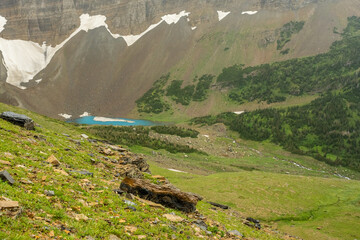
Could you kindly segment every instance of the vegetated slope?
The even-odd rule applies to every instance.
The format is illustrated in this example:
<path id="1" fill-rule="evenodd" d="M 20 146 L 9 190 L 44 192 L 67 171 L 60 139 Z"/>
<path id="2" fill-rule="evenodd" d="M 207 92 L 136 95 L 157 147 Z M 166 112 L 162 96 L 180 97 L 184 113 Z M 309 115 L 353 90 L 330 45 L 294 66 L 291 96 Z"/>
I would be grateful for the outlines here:
<path id="1" fill-rule="evenodd" d="M 343 39 L 333 43 L 329 52 L 312 57 L 294 59 L 276 63 L 244 68 L 243 66 L 236 65 L 229 68 L 225 68 L 222 73 L 218 76 L 217 82 L 223 86 L 231 88 L 229 98 L 239 103 L 256 100 L 270 103 L 274 102 L 285 101 L 287 96 L 292 95 L 296 96 L 310 93 L 323 92 L 329 90 L 339 89 L 354 81 L 358 81 L 358 72 L 360 65 L 360 50 L 359 46 L 360 38 L 360 18 L 354 16 L 348 18 L 348 24 L 342 34 Z"/>
<path id="2" fill-rule="evenodd" d="M 227 98 L 231 101 L 237 104 L 241 104 L 255 101 L 271 103 L 282 102 L 286 101 L 288 97 L 320 93 L 332 90 L 341 89 L 348 85 L 358 81 L 358 73 L 360 65 L 360 18 L 354 16 L 348 18 L 348 24 L 341 35 L 342 39 L 334 42 L 330 48 L 329 52 L 310 57 L 300 58 L 294 59 L 251 67 L 246 67 L 243 65 L 236 65 L 223 69 L 221 74 L 218 75 L 216 82 L 218 86 L 217 89 L 227 93 Z M 157 84 L 151 89 L 141 98 L 137 102 L 139 112 L 158 113 L 169 110 L 171 105 L 169 101 L 166 101 L 165 95 L 169 97 L 176 103 L 184 105 L 188 105 L 192 102 L 197 101 L 204 101 L 209 95 L 209 90 L 213 80 L 211 75 L 204 75 L 200 78 L 196 77 L 193 82 L 198 82 L 196 87 L 194 83 L 182 87 L 183 81 L 175 80 L 170 83 L 166 87 L 168 79 L 172 76 L 167 75 L 164 79 L 161 85 Z M 299 30 L 303 23 L 292 23 L 284 29 L 292 28 L 289 26 L 294 24 L 293 28 Z M 195 94 L 201 88 L 201 98 L 195 98 Z M 284 42 L 292 31 L 288 35 L 284 33 Z M 153 94 L 154 90 L 157 90 L 157 94 Z"/>
<path id="3" fill-rule="evenodd" d="M 10 209 L 1 204 L 0 215 L 0 239 L 28 239 L 32 238 L 43 239 L 57 238 L 68 239 L 92 238 L 113 239 L 167 239 L 171 238 L 184 239 L 198 239 L 210 234 L 198 229 L 189 223 L 196 221 L 198 215 L 187 215 L 172 209 L 153 208 L 148 203 L 144 203 L 137 199 L 126 202 L 124 196 L 120 196 L 114 189 L 118 189 L 122 178 L 117 173 L 121 171 L 122 165 L 118 163 L 120 158 L 133 156 L 131 152 L 126 151 L 121 154 L 106 149 L 107 155 L 103 150 L 112 146 L 100 141 L 88 140 L 81 135 L 84 131 L 71 125 L 23 110 L 0 104 L 0 111 L 14 111 L 30 116 L 38 125 L 35 131 L 29 131 L 0 119 L 0 169 L 8 171 L 16 181 L 13 186 L 5 181 L 0 180 L 0 202 L 18 201 L 19 206 Z M 207 224 L 212 236 L 218 239 L 226 234 L 224 223 L 232 229 L 237 229 L 249 237 L 258 237 L 262 239 L 282 239 L 283 235 L 273 232 L 255 231 L 236 219 L 219 210 L 219 215 L 224 217 L 221 224 L 206 218 L 202 218 Z M 174 214 L 183 218 L 182 222 L 172 222 L 163 215 L 169 213 Z M 52 155 L 60 161 L 60 166 L 55 166 L 45 161 Z M 209 211 L 210 205 L 203 202 L 200 206 L 203 211 Z M 146 175 L 150 180 L 155 181 L 150 175 Z M 231 226 L 229 222 L 237 223 Z"/>
<path id="4" fill-rule="evenodd" d="M 223 122 L 239 133 L 243 138 L 260 141 L 270 140 L 283 146 L 290 151 L 311 155 L 320 160 L 333 165 L 342 165 L 360 171 L 359 150 L 360 135 L 358 130 L 360 126 L 360 113 L 358 107 L 360 102 L 359 93 L 359 78 L 358 73 L 360 65 L 359 59 L 360 25 L 360 18 L 350 17 L 348 25 L 343 34 L 344 39 L 334 43 L 330 52 L 319 56 L 258 67 L 255 71 L 235 67 L 225 70 L 223 74 L 217 79 L 238 88 L 228 96 L 235 97 L 238 102 L 253 96 L 256 99 L 271 101 L 285 96 L 277 95 L 279 91 L 288 94 L 300 94 L 312 91 L 328 92 L 323 96 L 307 105 L 285 109 L 275 109 L 261 110 L 243 114 L 239 116 L 230 113 L 217 116 L 195 119 L 194 123 L 208 123 Z M 290 85 L 297 89 L 296 93 L 291 92 Z M 247 85 L 246 79 L 252 83 Z"/>

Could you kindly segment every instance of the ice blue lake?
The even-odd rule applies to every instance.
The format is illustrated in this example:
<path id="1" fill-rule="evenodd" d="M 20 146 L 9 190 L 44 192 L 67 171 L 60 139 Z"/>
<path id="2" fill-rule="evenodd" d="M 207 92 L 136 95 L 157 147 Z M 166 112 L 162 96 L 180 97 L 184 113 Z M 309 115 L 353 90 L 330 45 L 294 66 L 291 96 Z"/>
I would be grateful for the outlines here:
<path id="1" fill-rule="evenodd" d="M 96 125 L 103 125 L 122 126 L 151 126 L 160 125 L 159 123 L 151 122 L 153 121 L 141 120 L 132 119 L 120 118 L 107 118 L 103 117 L 85 116 L 87 117 L 83 117 L 73 120 L 69 122 L 74 122 L 79 124 Z"/>

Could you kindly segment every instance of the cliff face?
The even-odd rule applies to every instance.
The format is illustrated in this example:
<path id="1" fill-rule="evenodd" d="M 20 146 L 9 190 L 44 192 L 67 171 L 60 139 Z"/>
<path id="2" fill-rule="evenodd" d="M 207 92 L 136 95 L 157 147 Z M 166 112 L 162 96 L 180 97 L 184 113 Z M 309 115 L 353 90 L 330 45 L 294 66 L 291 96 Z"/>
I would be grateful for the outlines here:
<path id="1" fill-rule="evenodd" d="M 91 15 L 105 15 L 107 18 L 107 23 L 113 32 L 125 35 L 130 34 L 137 34 L 143 31 L 152 23 L 159 21 L 160 17 L 166 14 L 178 12 L 184 10 L 191 11 L 191 23 L 209 22 L 216 13 L 214 7 L 224 10 L 232 10 L 235 8 L 246 10 L 275 9 L 297 9 L 319 0 L 255 0 L 251 1 L 239 0 L 40 0 L 36 1 L 16 0 L 2 0 L 0 3 L 0 15 L 4 17 L 8 20 L 5 30 L 0 34 L 1 38 L 14 39 L 30 40 L 41 44 L 45 41 L 54 45 L 60 43 L 70 35 L 80 24 L 79 16 L 84 13 L 88 13 Z"/>

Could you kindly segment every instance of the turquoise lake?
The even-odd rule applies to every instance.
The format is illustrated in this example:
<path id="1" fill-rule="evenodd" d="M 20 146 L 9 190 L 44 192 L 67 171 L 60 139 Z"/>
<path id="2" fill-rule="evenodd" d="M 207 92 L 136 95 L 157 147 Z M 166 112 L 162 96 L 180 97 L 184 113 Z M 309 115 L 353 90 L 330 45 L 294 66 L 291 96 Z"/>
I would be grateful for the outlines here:
<path id="1" fill-rule="evenodd" d="M 122 126 L 151 126 L 160 125 L 159 123 L 151 122 L 153 121 L 141 120 L 132 119 L 120 118 L 106 118 L 90 116 L 85 116 L 87 117 L 82 117 L 71 121 L 69 122 L 74 122 L 79 124 L 96 125 L 101 125 Z"/>

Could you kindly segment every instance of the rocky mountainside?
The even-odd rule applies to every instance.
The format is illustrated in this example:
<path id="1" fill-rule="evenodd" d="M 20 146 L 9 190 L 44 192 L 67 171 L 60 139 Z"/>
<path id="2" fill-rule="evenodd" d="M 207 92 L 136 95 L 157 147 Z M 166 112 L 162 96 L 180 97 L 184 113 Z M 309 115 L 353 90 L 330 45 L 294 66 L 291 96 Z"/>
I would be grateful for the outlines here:
<path id="1" fill-rule="evenodd" d="M 100 1 L 96 0 L 86 1 L 55 0 L 57 1 L 1 1 L 0 6 L 0 22 L 4 28 L 0 34 L 0 49 L 2 53 L 4 66 L 0 66 L 1 79 L 7 74 L 6 83 L 1 84 L 0 101 L 21 106 L 52 117 L 59 117 L 59 113 L 65 113 L 75 118 L 86 111 L 94 115 L 115 116 L 127 116 L 135 107 L 135 101 L 145 93 L 161 75 L 171 72 L 174 79 L 182 79 L 190 83 L 194 77 L 204 74 L 219 74 L 223 68 L 236 64 L 254 65 L 292 58 L 313 55 L 327 51 L 332 43 L 341 37 L 336 32 L 342 30 L 346 25 L 347 16 L 360 15 L 359 1 L 353 0 L 326 0 L 320 1 L 310 0 L 294 1 L 276 0 L 242 1 L 238 0 L 218 1 L 178 1 L 142 0 L 124 1 L 114 0 Z M 305 22 L 300 32 L 285 40 L 285 48 L 278 50 L 277 42 L 285 25 L 291 22 Z"/>

